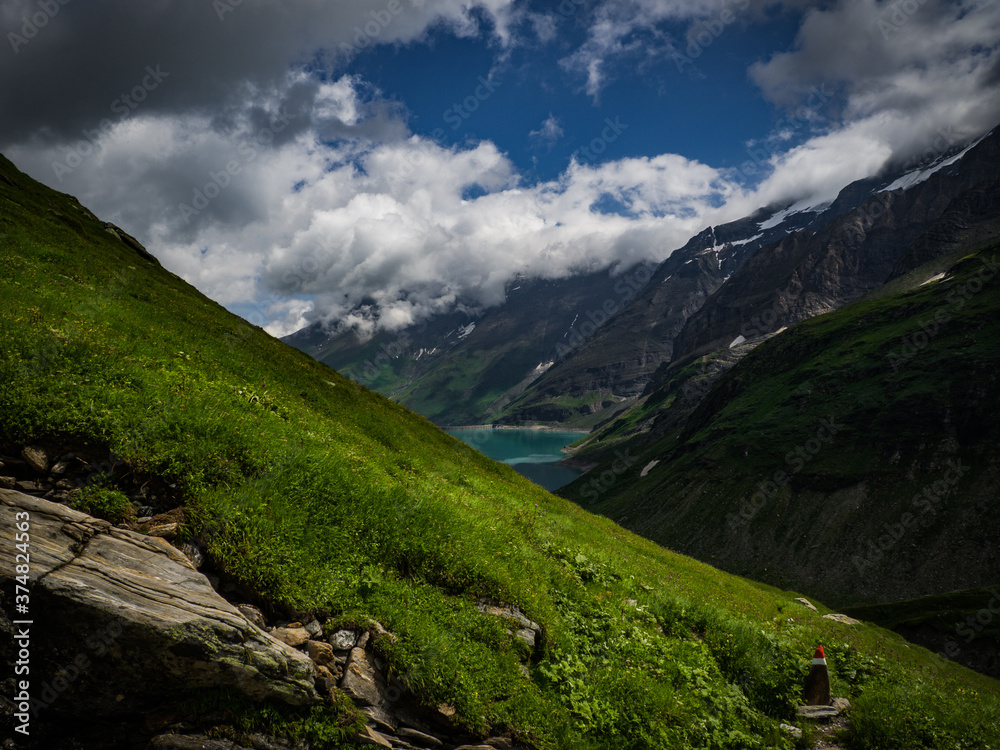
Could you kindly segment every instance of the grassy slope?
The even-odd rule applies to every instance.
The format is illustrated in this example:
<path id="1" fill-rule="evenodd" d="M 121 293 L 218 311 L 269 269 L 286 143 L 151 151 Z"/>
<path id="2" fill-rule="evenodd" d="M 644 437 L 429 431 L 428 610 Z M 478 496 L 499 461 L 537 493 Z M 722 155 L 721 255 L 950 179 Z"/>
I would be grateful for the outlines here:
<path id="1" fill-rule="evenodd" d="M 844 628 L 788 602 L 791 596 L 669 552 L 532 485 L 403 409 L 248 325 L 118 241 L 72 200 L 36 185 L 0 158 L 0 443 L 63 440 L 106 446 L 128 462 L 130 472 L 174 482 L 188 507 L 191 533 L 203 537 L 217 566 L 274 602 L 303 611 L 327 609 L 347 621 L 375 617 L 400 637 L 387 653 L 392 667 L 423 701 L 455 704 L 459 719 L 473 731 L 506 730 L 542 748 L 791 747 L 776 725 L 789 717 L 815 643 L 827 645 L 836 692 L 855 699 L 855 747 L 1000 747 L 1000 688 L 995 682 L 940 660 L 875 627 Z M 475 611 L 479 595 L 517 604 L 545 629 L 528 678 L 520 672 L 521 647 L 497 621 Z"/>
<path id="2" fill-rule="evenodd" d="M 873 296 L 834 313 L 809 320 L 760 345 L 721 380 L 682 428 L 629 436 L 626 421 L 594 444 L 593 452 L 628 449 L 636 461 L 636 470 L 620 475 L 591 507 L 654 539 L 743 573 L 802 588 L 810 578 L 815 594 L 842 601 L 879 601 L 879 586 L 889 588 L 902 555 L 922 559 L 921 545 L 938 544 L 941 529 L 958 523 L 973 536 L 992 534 L 991 515 L 980 510 L 995 499 L 991 438 L 1000 401 L 996 387 L 1000 347 L 1000 276 L 983 263 L 999 254 L 994 241 L 951 258 L 953 265 L 946 279 L 881 297 Z M 871 561 L 870 548 L 863 546 L 909 510 L 919 515 L 923 507 L 910 507 L 912 497 L 941 478 L 947 458 L 962 459 L 969 468 L 957 490 L 949 494 L 943 521 L 924 527 L 859 577 L 851 564 L 852 556 Z M 790 484 L 733 528 L 728 521 L 746 507 L 740 504 L 780 470 L 791 476 Z M 630 423 L 651 419 L 670 402 L 670 388 L 696 374 L 702 363 L 693 363 L 647 401 L 639 415 L 630 415 Z M 839 428 L 834 440 L 802 461 L 789 453 L 813 438 L 825 419 L 832 417 Z M 829 498 L 842 497 L 861 485 L 867 502 L 833 510 Z M 772 541 L 775 554 L 798 555 L 797 563 L 775 561 L 759 551 Z M 828 543 L 794 551 L 796 541 L 813 533 Z M 585 479 L 561 492 L 586 502 Z M 933 331 L 928 323 L 937 312 L 947 313 L 947 322 Z M 655 457 L 662 464 L 641 479 L 638 470 Z M 940 575 L 963 574 L 963 565 L 943 566 Z M 833 543 L 827 522 L 833 517 L 838 525 Z M 993 548 L 989 540 L 970 546 L 981 551 Z M 880 601 L 905 598 L 890 591 Z M 859 594 L 851 591 L 860 584 L 870 588 Z M 973 585 L 986 584 L 981 571 Z M 913 355 L 891 360 L 889 353 Z M 934 334 L 925 338 L 922 324 Z"/>

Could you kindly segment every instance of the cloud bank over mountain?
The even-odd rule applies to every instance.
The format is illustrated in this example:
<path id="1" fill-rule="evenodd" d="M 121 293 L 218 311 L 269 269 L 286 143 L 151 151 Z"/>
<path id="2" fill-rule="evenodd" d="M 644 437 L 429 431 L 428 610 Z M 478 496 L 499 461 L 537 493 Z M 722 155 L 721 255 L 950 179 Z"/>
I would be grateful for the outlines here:
<path id="1" fill-rule="evenodd" d="M 487 306 L 503 302 L 505 284 L 517 273 L 557 279 L 572 273 L 663 258 L 706 225 L 740 217 L 762 205 L 805 198 L 828 200 L 847 182 L 981 133 L 1000 120 L 1000 3 L 839 1 L 804 10 L 801 3 L 725 3 L 715 6 L 628 0 L 534 6 L 512 0 L 368 0 L 353 3 L 271 2 L 50 4 L 17 0 L 0 11 L 10 50 L 0 73 L 0 149 L 31 175 L 67 192 L 136 235 L 170 268 L 219 301 L 280 335 L 317 320 L 370 330 L 399 328 L 456 305 Z M 463 104 L 471 111 L 489 96 L 512 50 L 557 45 L 567 84 L 597 99 L 626 67 L 666 64 L 728 9 L 732 26 L 762 24 L 777 15 L 798 25 L 793 45 L 749 66 L 746 74 L 777 114 L 766 139 L 748 140 L 745 164 L 720 166 L 669 151 L 602 161 L 603 148 L 641 125 L 610 116 L 555 179 L 533 179 L 502 146 L 486 138 L 450 143 L 434 130 L 416 127 L 404 102 L 350 70 L 353 58 L 386 44 L 399 53 L 445 36 L 489 46 L 495 53 L 494 71 L 477 78 Z M 570 122 L 549 110 L 524 137 L 540 147 L 572 135 Z"/>

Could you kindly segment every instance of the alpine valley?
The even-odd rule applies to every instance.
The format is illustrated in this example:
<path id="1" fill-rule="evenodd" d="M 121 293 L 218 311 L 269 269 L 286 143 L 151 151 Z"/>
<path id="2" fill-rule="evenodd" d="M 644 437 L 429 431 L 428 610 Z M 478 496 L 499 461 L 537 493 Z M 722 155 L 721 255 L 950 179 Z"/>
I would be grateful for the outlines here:
<path id="1" fill-rule="evenodd" d="M 1000 134 L 995 130 L 969 144 L 942 144 L 922 159 L 845 186 L 829 204 L 810 205 L 808 201 L 765 207 L 738 221 L 705 229 L 655 267 L 643 266 L 552 281 L 520 279 L 509 286 L 506 303 L 478 314 L 445 315 L 416 327 L 362 341 L 351 332 L 312 326 L 286 341 L 440 424 L 486 424 L 590 429 L 565 462 L 588 472 L 559 493 L 661 544 L 740 575 L 813 594 L 895 628 L 920 643 L 953 650 L 953 658 L 1000 677 L 997 619 L 974 621 L 981 609 L 1000 605 L 994 586 L 1000 581 L 999 525 L 993 521 L 1000 492 L 1000 437 L 996 423 L 1000 345 L 998 279 L 1000 245 Z"/>

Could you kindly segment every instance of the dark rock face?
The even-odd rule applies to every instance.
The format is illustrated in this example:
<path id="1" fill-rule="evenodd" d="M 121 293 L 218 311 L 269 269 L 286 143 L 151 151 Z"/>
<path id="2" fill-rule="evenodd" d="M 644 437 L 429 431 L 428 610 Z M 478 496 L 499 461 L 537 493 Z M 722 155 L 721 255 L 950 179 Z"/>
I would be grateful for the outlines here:
<path id="1" fill-rule="evenodd" d="M 40 711 L 98 719 L 137 711 L 156 703 L 190 695 L 191 690 L 228 687 L 256 700 L 272 700 L 295 705 L 318 703 L 313 663 L 304 655 L 263 632 L 217 594 L 186 557 L 163 540 L 126 531 L 59 504 L 7 490 L 0 490 L 2 538 L 0 551 L 6 559 L 14 559 L 14 525 L 17 512 L 30 514 L 30 551 L 31 685 Z M 13 581 L 5 577 L 3 586 L 13 589 Z"/>
<path id="2" fill-rule="evenodd" d="M 890 279 L 948 251 L 971 223 L 987 222 L 995 217 L 997 171 L 1000 167 L 1000 137 L 996 134 L 987 137 L 955 164 L 936 173 L 914 187 L 872 193 L 854 209 L 760 249 L 689 319 L 675 340 L 673 361 L 679 361 L 726 347 L 741 334 L 748 340 L 841 307 L 884 284 Z M 847 186 L 828 214 L 857 202 L 859 189 L 870 191 L 873 186 L 871 179 Z"/>

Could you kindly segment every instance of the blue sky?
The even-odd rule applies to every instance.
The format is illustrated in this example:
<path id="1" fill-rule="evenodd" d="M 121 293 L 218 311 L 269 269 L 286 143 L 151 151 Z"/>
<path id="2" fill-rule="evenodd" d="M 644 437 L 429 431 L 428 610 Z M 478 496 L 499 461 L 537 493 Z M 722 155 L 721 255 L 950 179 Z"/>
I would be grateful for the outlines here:
<path id="1" fill-rule="evenodd" d="M 766 138 L 783 112 L 765 101 L 746 73 L 751 64 L 793 44 L 801 12 L 776 9 L 765 17 L 748 14 L 740 18 L 745 2 L 731 0 L 701 22 L 662 23 L 656 32 L 678 39 L 677 56 L 661 48 L 653 55 L 645 44 L 606 65 L 607 82 L 596 94 L 588 92 L 585 72 L 568 67 L 564 61 L 586 42 L 588 29 L 580 17 L 551 13 L 554 37 L 545 41 L 526 29 L 524 42 L 504 52 L 478 38 L 458 38 L 446 32 L 432 35 L 427 44 L 369 47 L 345 66 L 405 108 L 411 130 L 451 146 L 489 139 L 508 155 L 528 179 L 554 180 L 573 158 L 607 160 L 674 152 L 719 167 L 738 167 L 750 159 L 747 142 Z M 608 118 L 628 129 L 612 142 L 600 143 Z M 732 14 L 730 23 L 723 23 L 718 14 L 727 7 Z M 531 7 L 542 10 L 554 3 L 534 3 Z M 694 47 L 683 41 L 690 30 Z M 601 154 L 589 148 L 596 138 Z M 485 78 L 493 85 L 489 89 L 479 82 Z M 634 33 L 638 42 L 646 29 Z M 545 131 L 547 120 L 556 127 Z"/>
<path id="2" fill-rule="evenodd" d="M 246 0 L 62 3 L 41 28 L 30 27 L 37 0 L 6 0 L 0 11 L 8 48 L 0 50 L 0 150 L 33 177 L 66 192 L 137 237 L 170 269 L 233 310 L 280 336 L 315 321 L 369 332 L 400 329 L 442 312 L 503 304 L 507 283 L 518 274 L 551 279 L 663 259 L 707 226 L 741 218 L 761 206 L 830 200 L 851 181 L 946 150 L 986 132 L 1000 121 L 1000 4 L 994 0 L 575 0 Z"/>

